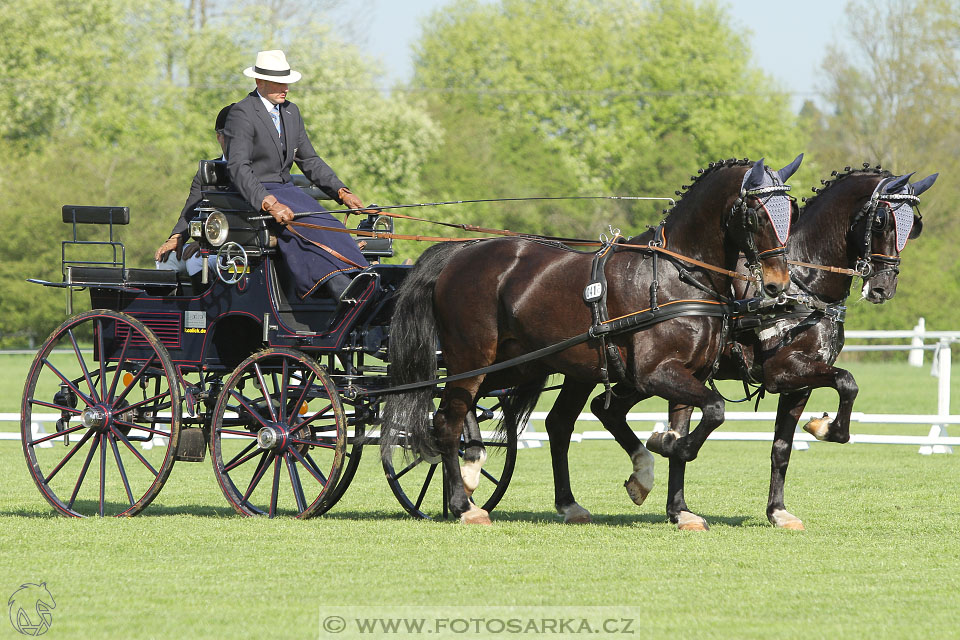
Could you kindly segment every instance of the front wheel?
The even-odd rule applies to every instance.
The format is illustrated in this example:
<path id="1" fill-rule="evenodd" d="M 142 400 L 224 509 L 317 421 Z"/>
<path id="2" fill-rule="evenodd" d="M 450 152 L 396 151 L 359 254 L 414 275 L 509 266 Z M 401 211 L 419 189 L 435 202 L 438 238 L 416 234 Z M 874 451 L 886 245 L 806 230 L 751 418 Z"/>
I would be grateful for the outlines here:
<path id="1" fill-rule="evenodd" d="M 291 349 L 271 348 L 254 354 L 241 363 L 225 382 L 215 407 L 211 427 L 210 450 L 216 476 L 226 498 L 238 513 L 245 515 L 289 516 L 307 518 L 326 510 L 341 473 L 347 438 L 347 422 L 335 384 L 323 368 L 305 354 Z"/>

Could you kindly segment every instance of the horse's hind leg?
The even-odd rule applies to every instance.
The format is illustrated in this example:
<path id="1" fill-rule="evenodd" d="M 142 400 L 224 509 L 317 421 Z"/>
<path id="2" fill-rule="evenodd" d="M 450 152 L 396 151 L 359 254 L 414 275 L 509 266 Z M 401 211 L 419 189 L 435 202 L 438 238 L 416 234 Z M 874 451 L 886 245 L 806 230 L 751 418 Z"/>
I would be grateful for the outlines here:
<path id="1" fill-rule="evenodd" d="M 804 526 L 801 520 L 786 510 L 784 503 L 784 494 L 785 478 L 790 459 L 796 426 L 810 396 L 811 389 L 780 394 L 774 439 L 771 451 L 771 477 L 766 515 L 772 524 L 780 528 L 803 530 Z"/>
<path id="2" fill-rule="evenodd" d="M 444 483 L 451 512 L 466 524 L 491 524 L 488 513 L 472 503 L 464 487 L 458 453 L 460 442 L 460 437 L 463 432 L 468 413 L 473 411 L 475 390 L 473 394 L 465 388 L 451 384 L 444 391 L 439 408 L 434 418 L 434 428 L 444 471 Z"/>
<path id="3" fill-rule="evenodd" d="M 606 394 L 599 395 L 591 402 L 591 412 L 600 419 L 604 426 L 630 457 L 634 470 L 624 483 L 628 495 L 635 504 L 642 505 L 654 484 L 654 458 L 633 431 L 626 420 L 627 414 L 631 408 L 648 396 L 641 395 L 636 389 L 622 383 L 619 383 L 613 387 L 609 408 L 604 408 L 606 401 Z"/>
<path id="4" fill-rule="evenodd" d="M 590 523 L 591 518 L 590 512 L 577 503 L 572 493 L 570 482 L 568 456 L 571 435 L 578 415 L 585 405 L 593 386 L 581 383 L 566 378 L 554 404 L 545 420 L 545 424 L 549 439 L 555 491 L 555 507 L 560 514 L 564 516 L 564 522 L 574 524 Z"/>
<path id="5" fill-rule="evenodd" d="M 471 409 L 467 411 L 464 417 L 464 431 L 463 435 L 464 445 L 464 453 L 460 471 L 465 491 L 470 498 L 479 484 L 482 467 L 487 457 L 475 411 Z"/>

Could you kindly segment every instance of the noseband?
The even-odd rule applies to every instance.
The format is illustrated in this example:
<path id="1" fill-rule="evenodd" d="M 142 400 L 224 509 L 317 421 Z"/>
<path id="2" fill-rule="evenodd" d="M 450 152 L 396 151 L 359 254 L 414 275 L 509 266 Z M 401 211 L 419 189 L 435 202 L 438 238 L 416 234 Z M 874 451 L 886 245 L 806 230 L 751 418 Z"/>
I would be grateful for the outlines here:
<path id="1" fill-rule="evenodd" d="M 858 225 L 863 223 L 863 236 L 859 246 L 860 254 L 854 269 L 863 280 L 891 272 L 896 277 L 899 273 L 900 260 L 898 247 L 896 257 L 872 252 L 872 239 L 874 233 L 885 233 L 893 229 L 897 224 L 893 210 L 905 202 L 915 208 L 919 203 L 919 198 L 911 193 L 889 194 L 882 194 L 883 187 L 894 178 L 887 178 L 879 183 L 871 196 L 858 213 L 851 224 L 850 231 L 855 232 Z M 918 214 L 914 213 L 914 224 L 920 219 Z"/>

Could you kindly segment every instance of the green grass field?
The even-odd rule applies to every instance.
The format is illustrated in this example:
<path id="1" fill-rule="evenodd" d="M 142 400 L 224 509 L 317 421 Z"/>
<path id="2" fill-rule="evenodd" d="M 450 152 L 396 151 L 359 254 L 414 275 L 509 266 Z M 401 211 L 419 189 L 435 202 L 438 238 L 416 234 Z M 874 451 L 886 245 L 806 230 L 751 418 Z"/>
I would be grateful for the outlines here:
<path id="1" fill-rule="evenodd" d="M 960 637 L 960 546 L 956 542 L 960 521 L 960 459 L 955 455 L 919 456 L 916 447 L 816 444 L 793 455 L 787 487 L 787 507 L 808 526 L 805 532 L 780 531 L 768 525 L 764 513 L 769 472 L 769 444 L 710 442 L 687 472 L 687 503 L 712 524 L 709 533 L 677 532 L 664 517 L 666 460 L 657 458 L 657 485 L 643 507 L 632 505 L 621 485 L 630 471 L 628 458 L 611 441 L 572 444 L 573 491 L 594 516 L 593 525 L 563 526 L 554 512 L 548 448 L 521 450 L 512 484 L 488 528 L 409 520 L 392 497 L 371 449 L 343 500 L 327 515 L 310 521 L 243 519 L 229 509 L 215 481 L 209 459 L 200 464 L 177 463 L 162 493 L 143 515 L 127 520 L 71 520 L 54 516 L 29 477 L 17 442 L 0 441 L 0 597 L 12 594 L 22 583 L 45 583 L 56 600 L 49 638 L 276 637 L 280 638 L 369 637 L 320 632 L 325 613 L 350 604 L 364 616 L 418 614 L 427 606 L 446 615 L 512 612 L 519 616 L 584 615 L 599 606 L 632 620 L 633 636 L 722 638 L 911 638 Z M 862 387 L 856 411 L 935 413 L 936 381 L 925 366 L 850 365 Z M 28 356 L 19 365 L 0 362 L 1 412 L 16 412 Z M 872 433 L 926 433 L 928 427 L 869 425 Z M 834 411 L 835 395 L 818 393 L 809 408 Z M 0 637 L 21 637 L 8 622 L 0 622 Z M 663 407 L 650 402 L 637 409 L 651 412 Z M 768 431 L 770 426 L 753 423 L 742 428 Z M 774 408 L 770 397 L 760 408 Z"/>

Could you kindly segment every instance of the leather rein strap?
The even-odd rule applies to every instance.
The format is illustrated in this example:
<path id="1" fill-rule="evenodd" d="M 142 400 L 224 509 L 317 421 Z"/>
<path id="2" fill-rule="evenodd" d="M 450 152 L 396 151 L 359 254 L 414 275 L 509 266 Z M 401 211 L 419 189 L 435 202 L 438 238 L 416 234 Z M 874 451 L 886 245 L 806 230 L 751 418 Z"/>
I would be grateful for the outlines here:
<path id="1" fill-rule="evenodd" d="M 405 235 L 384 232 L 349 229 L 291 221 L 287 226 L 296 226 L 340 233 L 346 233 L 364 237 L 412 240 L 442 242 L 463 242 L 477 240 L 479 238 L 457 238 Z M 754 278 L 691 258 L 658 246 L 623 243 L 618 243 L 614 247 L 621 247 L 647 250 L 664 254 L 687 263 L 725 275 L 729 277 L 747 282 L 755 282 Z M 507 230 L 487 229 L 470 225 L 450 225 L 470 231 L 484 232 L 502 236 L 516 237 L 534 240 L 549 240 L 577 246 L 602 246 L 598 241 L 523 234 Z"/>

